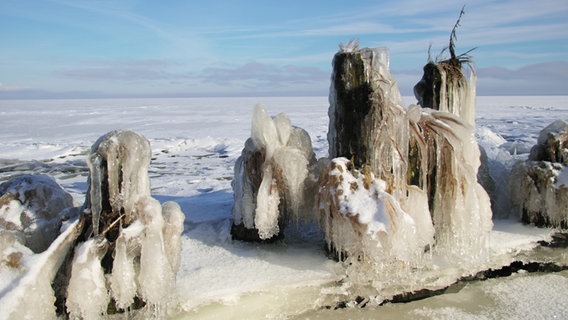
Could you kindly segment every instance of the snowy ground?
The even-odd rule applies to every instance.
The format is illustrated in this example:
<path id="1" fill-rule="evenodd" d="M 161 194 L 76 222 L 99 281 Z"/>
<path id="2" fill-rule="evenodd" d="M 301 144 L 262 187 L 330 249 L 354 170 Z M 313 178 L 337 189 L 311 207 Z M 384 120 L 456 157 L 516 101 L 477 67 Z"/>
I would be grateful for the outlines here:
<path id="1" fill-rule="evenodd" d="M 150 171 L 152 193 L 159 201 L 178 201 L 186 217 L 181 266 L 178 275 L 176 295 L 171 301 L 172 318 L 285 318 L 370 318 L 392 315 L 403 318 L 535 318 L 568 317 L 568 273 L 546 274 L 518 274 L 513 277 L 468 284 L 460 291 L 408 304 L 359 309 L 328 310 L 319 308 L 325 304 L 325 292 L 333 291 L 335 281 L 341 277 L 342 267 L 326 257 L 321 236 L 314 226 L 288 230 L 284 241 L 266 245 L 244 243 L 231 240 L 229 235 L 232 201 L 231 182 L 234 164 L 250 132 L 252 110 L 255 103 L 263 103 L 271 116 L 283 112 L 289 115 L 293 125 L 303 128 L 310 134 L 316 155 L 322 157 L 327 155 L 328 97 L 296 98 L 218 98 L 115 100 L 44 100 L 0 101 L 0 182 L 22 173 L 48 173 L 73 195 L 77 205 L 82 204 L 87 186 L 86 154 L 98 137 L 114 129 L 130 129 L 143 135 L 150 140 L 153 155 Z M 506 167 L 514 159 L 522 159 L 535 142 L 541 129 L 556 119 L 568 120 L 568 96 L 549 97 L 478 97 L 477 122 L 479 141 L 492 149 L 488 153 Z M 521 255 L 538 241 L 547 238 L 552 230 L 523 227 L 513 219 L 496 222 L 491 237 L 491 247 L 496 263 L 505 262 L 517 254 Z M 0 283 L 0 297 L 8 291 L 8 283 Z M 498 153 L 503 150 L 513 153 L 513 157 L 504 157 Z M 405 97 L 406 104 L 414 102 L 413 98 Z M 558 258 L 568 260 L 565 252 Z M 504 189 L 503 181 L 496 181 Z"/>

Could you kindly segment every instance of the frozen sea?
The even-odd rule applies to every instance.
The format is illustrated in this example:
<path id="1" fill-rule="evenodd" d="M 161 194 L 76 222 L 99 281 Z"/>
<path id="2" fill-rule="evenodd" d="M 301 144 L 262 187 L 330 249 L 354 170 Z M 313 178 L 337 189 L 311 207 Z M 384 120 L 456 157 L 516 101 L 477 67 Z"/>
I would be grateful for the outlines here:
<path id="1" fill-rule="evenodd" d="M 311 225 L 288 230 L 284 240 L 271 244 L 254 244 L 231 240 L 229 235 L 233 197 L 231 186 L 234 164 L 250 134 L 253 105 L 262 103 L 270 115 L 286 112 L 294 125 L 309 132 L 317 158 L 327 156 L 328 97 L 260 97 L 254 98 L 117 99 L 111 100 L 0 100 L 0 182 L 23 173 L 48 173 L 73 196 L 77 207 L 83 203 L 87 186 L 86 155 L 97 138 L 114 129 L 128 129 L 144 135 L 152 145 L 152 161 L 149 172 L 153 196 L 160 201 L 176 201 L 186 215 L 181 263 L 175 295 L 168 307 L 171 319 L 350 319 L 447 319 L 568 319 L 568 272 L 548 273 L 517 273 L 509 277 L 464 284 L 442 295 L 410 303 L 361 308 L 331 308 L 327 297 L 342 276 L 342 266 L 325 255 L 322 236 Z M 480 143 L 508 152 L 513 160 L 523 160 L 536 140 L 541 129 L 557 119 L 568 120 L 568 96 L 538 96 L 488 97 L 477 97 L 477 130 Z M 548 239 L 554 230 L 522 226 L 514 216 L 506 220 L 495 220 L 490 244 L 496 263 L 509 261 L 530 251 L 538 241 Z M 0 275 L 0 297 L 10 294 L 10 288 Z M 560 259 L 568 260 L 567 252 L 560 252 Z M 405 104 L 414 103 L 414 98 L 405 97 Z M 505 181 L 496 181 L 499 187 L 506 188 Z M 510 158 L 502 165 L 511 166 Z"/>

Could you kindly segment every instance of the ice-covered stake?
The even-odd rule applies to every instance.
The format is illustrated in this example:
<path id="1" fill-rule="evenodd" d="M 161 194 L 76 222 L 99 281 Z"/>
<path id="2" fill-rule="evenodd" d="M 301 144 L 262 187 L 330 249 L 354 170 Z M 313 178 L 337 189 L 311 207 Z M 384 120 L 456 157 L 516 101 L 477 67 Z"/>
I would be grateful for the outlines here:
<path id="1" fill-rule="evenodd" d="M 127 311 L 135 306 L 136 299 L 148 306 L 153 312 L 164 309 L 175 280 L 175 275 L 179 266 L 180 246 L 180 236 L 183 230 L 184 215 L 176 203 L 167 202 L 162 205 L 150 195 L 148 171 L 151 155 L 150 145 L 147 139 L 131 131 L 112 131 L 99 139 L 93 146 L 88 161 L 90 172 L 88 193 L 83 207 L 86 223 L 82 236 L 85 241 L 76 247 L 68 290 L 67 309 L 72 317 L 95 318 L 105 314 L 109 303 L 114 300 L 116 309 Z M 88 286 L 92 296 L 88 299 L 79 288 Z"/>
<path id="2" fill-rule="evenodd" d="M 288 116 L 284 114 L 280 114 L 272 118 L 268 116 L 262 104 L 254 107 L 251 137 L 246 142 L 243 150 L 235 165 L 233 182 L 234 198 L 232 236 L 237 239 L 251 241 L 276 239 L 281 236 L 282 230 L 290 218 L 302 219 L 305 212 L 311 212 L 311 204 L 314 198 L 305 197 L 306 191 L 313 187 L 314 182 L 309 179 L 309 169 L 315 162 L 315 156 L 313 152 L 310 138 L 305 130 L 292 126 Z"/>
<path id="3" fill-rule="evenodd" d="M 87 160 L 90 172 L 89 179 L 89 187 L 84 208 L 91 210 L 94 235 L 97 235 L 111 223 L 118 219 L 120 215 L 124 215 L 123 221 L 128 224 L 137 218 L 135 207 L 137 199 L 146 196 L 150 196 L 150 186 L 148 172 L 151 155 L 150 143 L 147 139 L 131 131 L 112 131 L 101 137 L 96 141 Z"/>
<path id="4" fill-rule="evenodd" d="M 414 106 L 405 111 L 395 80 L 389 74 L 388 51 L 383 48 L 353 50 L 340 50 L 334 58 L 329 111 L 330 123 L 328 136 L 330 158 L 344 157 L 353 160 L 354 168 L 360 170 L 368 170 L 385 184 L 382 191 L 390 195 L 391 208 L 400 207 L 413 221 L 419 235 L 428 235 L 433 225 L 435 231 L 432 252 L 458 265 L 465 266 L 482 262 L 486 256 L 488 236 L 492 226 L 490 205 L 488 196 L 478 183 L 476 176 L 479 165 L 479 149 L 475 140 L 474 129 L 467 116 L 463 118 L 454 114 L 451 110 L 461 110 L 459 114 L 468 114 L 475 108 L 473 99 L 459 99 L 447 100 L 451 104 L 460 104 L 443 111 L 435 111 Z M 327 227 L 326 239 L 336 248 L 347 249 L 353 241 L 343 231 L 335 235 L 333 230 L 346 230 L 333 224 L 345 224 L 346 219 L 336 219 L 338 214 L 328 214 L 334 211 L 333 202 L 327 201 L 320 202 L 320 212 L 327 216 L 322 220 L 332 217 Z M 470 87 L 459 84 L 453 90 L 461 97 L 460 89 L 474 92 Z M 330 199 L 326 194 L 330 181 L 324 181 L 324 199 Z M 395 225 L 396 215 L 391 213 L 388 217 L 391 224 Z M 429 243 L 426 236 L 418 236 L 422 245 Z M 353 194 L 346 198 L 346 202 L 356 201 Z M 400 260 L 405 254 L 389 254 Z M 358 232 L 357 237 L 369 237 L 367 233 Z M 376 221 L 372 219 L 366 223 L 368 228 Z M 390 239 L 396 239 L 395 234 L 391 232 Z M 400 248 L 401 244 L 390 245 Z M 431 223 L 426 216 L 431 215 Z M 353 253 L 346 250 L 348 255 Z"/>

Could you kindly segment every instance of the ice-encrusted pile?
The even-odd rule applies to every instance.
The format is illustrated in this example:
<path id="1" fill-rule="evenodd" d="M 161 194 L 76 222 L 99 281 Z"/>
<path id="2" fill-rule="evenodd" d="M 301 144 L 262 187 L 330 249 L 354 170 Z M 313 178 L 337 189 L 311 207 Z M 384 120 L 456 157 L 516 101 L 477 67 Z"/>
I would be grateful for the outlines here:
<path id="1" fill-rule="evenodd" d="M 388 201 L 381 201 L 392 224 L 409 230 L 399 233 L 412 234 L 415 227 L 424 253 L 424 245 L 432 243 L 431 247 L 426 249 L 448 263 L 469 270 L 480 267 L 487 258 L 488 238 L 492 225 L 490 204 L 486 191 L 476 182 L 480 156 L 471 114 L 475 112 L 475 82 L 462 81 L 456 84 L 443 83 L 444 110 L 438 111 L 412 106 L 404 110 L 396 82 L 389 73 L 388 62 L 388 53 L 385 48 L 369 49 L 365 48 L 354 52 L 339 52 L 334 59 L 334 72 L 330 97 L 330 129 L 328 135 L 330 143 L 330 157 L 344 156 L 355 158 L 355 168 L 368 169 L 386 184 L 384 189 L 390 196 Z M 336 234 L 333 227 L 330 232 L 326 227 L 326 237 L 337 249 L 346 246 L 353 241 L 349 237 L 342 239 L 342 233 Z M 403 210 L 414 223 L 395 223 Z M 335 223 L 352 225 L 352 219 L 336 219 Z M 326 203 L 322 206 L 334 212 L 333 204 Z M 460 108 L 447 107 L 453 103 L 460 103 Z M 355 183 L 352 189 L 361 188 L 361 183 Z M 402 243 L 391 247 L 400 250 Z M 342 194 L 347 202 L 352 200 Z M 367 221 L 368 226 L 375 222 Z M 434 234 L 429 233 L 433 227 Z"/>
<path id="2" fill-rule="evenodd" d="M 166 305 L 175 282 L 181 248 L 180 236 L 183 230 L 184 214 L 175 202 L 167 202 L 162 205 L 150 195 L 150 186 L 148 174 L 151 152 L 149 140 L 131 131 L 113 131 L 101 137 L 93 146 L 88 161 L 90 171 L 88 196 L 83 209 L 91 218 L 91 230 L 86 232 L 88 239 L 77 246 L 73 260 L 66 305 L 71 318 L 88 318 L 95 319 L 105 314 L 112 297 L 116 304 L 116 309 L 127 311 L 134 307 L 136 297 L 143 302 L 158 315 Z M 85 299 L 84 294 L 86 290 L 92 299 Z"/>
<path id="3" fill-rule="evenodd" d="M 310 167 L 314 165 L 315 159 L 309 135 L 302 129 L 293 127 L 287 115 L 279 114 L 272 118 L 266 112 L 262 105 L 258 105 L 254 108 L 252 120 L 251 138 L 247 140 L 241 156 L 235 164 L 235 176 L 233 182 L 234 197 L 233 216 L 233 235 L 237 238 L 242 238 L 248 240 L 258 239 L 263 240 L 275 238 L 281 235 L 281 228 L 287 224 L 289 219 L 303 220 L 311 218 L 305 213 L 311 211 L 311 203 L 309 192 L 313 183 L 309 177 Z M 248 230 L 249 236 L 243 235 L 244 230 Z"/>
<path id="4" fill-rule="evenodd" d="M 99 139 L 93 146 L 88 159 L 90 171 L 86 201 L 82 207 L 65 209 L 72 221 L 63 225 L 65 229 L 46 251 L 36 256 L 28 254 L 23 258 L 21 270 L 22 274 L 14 279 L 21 284 L 1 300 L 7 302 L 7 308 L 2 314 L 9 317 L 56 319 L 56 305 L 65 309 L 69 317 L 75 319 L 99 319 L 110 310 L 126 313 L 145 305 L 144 312 L 149 316 L 163 316 L 175 285 L 175 279 L 179 266 L 183 225 L 185 216 L 176 202 L 161 203 L 150 195 L 148 172 L 151 154 L 150 145 L 147 139 L 131 131 L 112 131 Z M 51 191 L 35 195 L 36 201 L 49 200 Z M 29 304 L 40 300 L 45 302 L 28 309 Z M 30 259 L 36 260 L 31 268 L 26 268 Z M 82 212 L 81 218 L 73 217 Z M 62 212 L 54 215 L 63 217 Z"/>

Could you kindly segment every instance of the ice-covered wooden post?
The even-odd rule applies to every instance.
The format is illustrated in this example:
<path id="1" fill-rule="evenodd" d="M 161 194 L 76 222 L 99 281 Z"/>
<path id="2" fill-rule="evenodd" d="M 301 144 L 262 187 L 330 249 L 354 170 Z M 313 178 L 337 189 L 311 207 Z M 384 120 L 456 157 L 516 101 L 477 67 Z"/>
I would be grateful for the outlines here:
<path id="1" fill-rule="evenodd" d="M 472 72 L 468 81 L 462 69 L 462 62 L 456 58 L 449 58 L 451 59 L 436 62 L 430 61 L 424 66 L 422 79 L 414 86 L 414 93 L 421 107 L 452 113 L 471 125 L 475 125 L 475 113 L 476 77 L 474 72 Z"/>
<path id="2" fill-rule="evenodd" d="M 181 247 L 180 236 L 183 230 L 184 215 L 177 203 L 167 202 L 162 205 L 151 196 L 148 172 L 151 156 L 150 142 L 136 132 L 116 130 L 104 135 L 94 144 L 88 157 L 88 163 L 90 171 L 87 195 L 83 208 L 84 228 L 75 249 L 67 293 L 66 308 L 71 318 L 97 318 L 106 314 L 110 302 L 115 301 L 110 309 L 125 310 L 140 306 L 140 302 L 155 312 L 163 311 L 174 284 L 178 267 Z"/>
<path id="3" fill-rule="evenodd" d="M 433 240 L 433 229 L 425 193 L 416 187 L 407 187 L 408 168 L 409 122 L 396 83 L 389 73 L 389 51 L 385 48 L 367 48 L 345 47 L 334 56 L 329 101 L 329 128 L 328 135 L 330 164 L 324 169 L 320 182 L 319 197 L 319 214 L 328 245 L 340 254 L 363 256 L 377 260 L 395 258 L 411 263 L 418 262 L 417 258 Z"/>
<path id="4" fill-rule="evenodd" d="M 419 105 L 426 108 L 452 113 L 467 123 L 475 127 L 475 107 L 476 85 L 476 76 L 472 65 L 472 57 L 468 54 L 476 48 L 456 56 L 455 49 L 456 33 L 460 23 L 461 19 L 465 13 L 465 7 L 463 7 L 455 24 L 450 34 L 449 45 L 440 53 L 440 57 L 447 50 L 449 53 L 450 57 L 442 61 L 439 57 L 434 61 L 430 60 L 423 68 L 424 73 L 422 79 L 414 86 L 414 93 Z M 468 81 L 462 69 L 466 66 L 470 66 L 471 74 Z"/>
<path id="5" fill-rule="evenodd" d="M 85 202 L 84 209 L 90 212 L 92 219 L 92 231 L 94 236 L 98 236 L 102 231 L 109 228 L 110 224 L 118 220 L 122 221 L 127 225 L 136 220 L 138 213 L 135 206 L 135 201 L 139 198 L 150 196 L 150 186 L 148 172 L 151 155 L 150 143 L 147 139 L 131 131 L 112 131 L 98 139 L 93 146 L 87 161 L 90 171 L 87 194 Z M 115 239 L 118 235 L 117 231 L 120 225 L 115 225 L 112 229 Z"/>
<path id="6" fill-rule="evenodd" d="M 403 211 L 414 221 L 405 228 L 415 228 L 421 243 L 428 243 L 427 239 L 433 224 L 435 235 L 434 249 L 461 263 L 474 263 L 484 256 L 488 235 L 492 225 L 489 201 L 486 193 L 477 182 L 476 176 L 479 165 L 479 149 L 475 140 L 474 127 L 469 121 L 447 110 L 424 109 L 415 105 L 405 109 L 396 84 L 389 71 L 388 51 L 383 48 L 348 48 L 341 48 L 334 58 L 331 82 L 329 116 L 330 120 L 328 136 L 330 158 L 342 157 L 351 160 L 353 168 L 349 170 L 353 176 L 353 184 L 349 193 L 356 194 L 363 192 L 368 195 L 347 196 L 344 188 L 337 194 L 338 183 L 348 178 L 335 179 L 346 171 L 333 159 L 330 167 L 323 170 L 329 174 L 320 181 L 320 217 L 324 224 L 327 243 L 336 248 L 346 248 L 351 240 L 333 233 L 350 234 L 387 241 L 380 246 L 385 249 L 398 247 L 392 242 L 402 225 L 395 222 L 397 217 L 406 216 L 398 211 Z M 357 231 L 371 228 L 375 224 L 381 224 L 383 235 Z M 369 213 L 360 204 L 361 199 L 368 199 L 377 211 Z M 472 110 L 467 101 L 461 99 L 458 106 L 464 110 Z M 363 174 L 367 177 L 359 183 L 357 177 Z M 371 185 L 381 186 L 378 193 Z M 388 231 L 388 225 L 398 226 Z M 381 191 L 389 195 L 383 197 Z M 363 256 L 371 253 L 363 251 Z M 361 217 L 374 217 L 369 220 Z M 352 233 L 345 231 L 355 229 Z"/>
<path id="7" fill-rule="evenodd" d="M 377 177 L 386 181 L 394 188 L 393 192 L 404 192 L 404 187 L 394 182 L 406 180 L 407 163 L 403 160 L 408 152 L 408 121 L 403 107 L 403 102 L 394 79 L 389 74 L 389 53 L 387 48 L 371 48 L 355 49 L 349 47 L 339 51 L 333 58 L 333 69 L 329 99 L 330 105 L 328 113 L 330 119 L 328 132 L 329 152 L 329 158 L 344 157 L 351 160 L 357 169 L 368 165 Z"/>
<path id="8" fill-rule="evenodd" d="M 291 218 L 300 219 L 306 208 L 311 211 L 310 205 L 313 201 L 313 197 L 304 197 L 308 190 L 316 185 L 309 177 L 310 168 L 315 162 L 315 156 L 313 152 L 310 138 L 307 132 L 301 128 L 293 127 L 287 115 L 280 114 L 272 118 L 266 114 L 263 106 L 257 104 L 253 113 L 251 136 L 246 142 L 241 156 L 237 159 L 234 170 L 234 178 L 232 185 L 234 192 L 233 221 L 231 232 L 233 239 L 252 241 L 268 241 L 277 239 L 282 236 L 283 229 Z"/>

